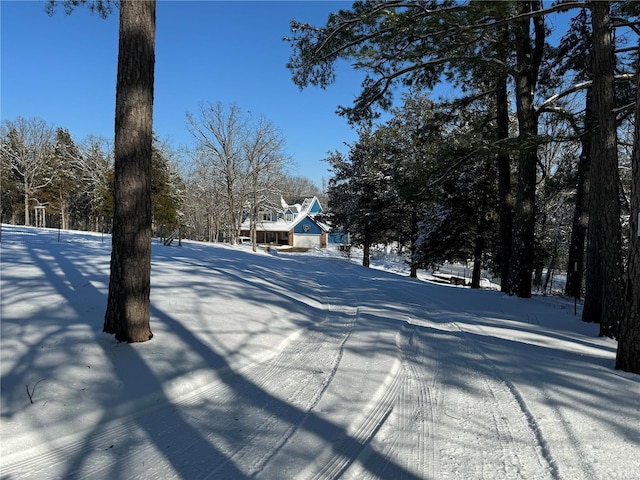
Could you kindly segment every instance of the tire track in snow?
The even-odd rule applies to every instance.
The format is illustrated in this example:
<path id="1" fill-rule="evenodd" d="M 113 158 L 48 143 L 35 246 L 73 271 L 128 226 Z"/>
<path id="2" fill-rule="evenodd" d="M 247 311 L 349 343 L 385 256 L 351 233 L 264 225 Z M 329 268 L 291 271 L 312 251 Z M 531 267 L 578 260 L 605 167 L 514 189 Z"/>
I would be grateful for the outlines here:
<path id="1" fill-rule="evenodd" d="M 435 357 L 430 366 L 432 370 L 427 370 L 422 362 L 426 357 L 426 343 L 417 327 L 407 324 L 403 329 L 400 335 L 400 349 L 408 378 L 407 386 L 412 394 L 407 401 L 403 399 L 407 408 L 411 409 L 409 421 L 405 428 L 410 428 L 416 424 L 420 426 L 412 437 L 416 439 L 415 455 L 419 476 L 423 478 L 439 479 L 439 457 L 437 449 L 439 408 L 442 404 L 444 391 L 440 382 L 439 374 L 440 364 L 436 349 L 431 346 L 430 351 Z M 411 458 L 406 458 L 407 467 L 411 466 Z M 428 374 L 429 382 L 425 381 Z M 409 332 L 405 331 L 410 328 Z"/>
<path id="2" fill-rule="evenodd" d="M 550 407 L 552 411 L 553 415 L 557 418 L 571 444 L 572 447 L 576 453 L 577 462 L 576 469 L 582 472 L 582 478 L 589 479 L 598 478 L 599 474 L 595 470 L 588 455 L 581 446 L 581 444 L 577 439 L 570 421 L 566 418 L 561 409 Z M 550 406 L 560 404 L 546 388 L 542 387 L 541 391 L 545 399 L 545 403 Z M 556 463 L 555 478 L 564 478 L 557 463 Z M 567 461 L 563 461 L 561 466 L 561 470 L 570 470 L 573 465 L 569 466 Z M 576 478 L 576 472 L 572 471 L 567 475 L 567 478 Z"/>
<path id="3" fill-rule="evenodd" d="M 93 431 L 85 431 L 66 438 L 55 439 L 50 445 L 44 445 L 3 459 L 2 474 L 16 476 L 27 473 L 46 472 L 54 467 L 75 478 L 99 478 L 102 472 L 107 479 L 110 472 L 134 457 L 153 456 L 149 453 L 158 445 L 175 444 L 181 433 L 173 431 L 174 424 L 164 425 L 162 421 L 154 422 L 154 418 L 164 419 L 184 411 L 197 406 L 206 405 L 209 400 L 215 399 L 214 406 L 199 408 L 197 417 L 190 417 L 194 425 L 213 414 L 219 405 L 233 405 L 236 399 L 243 396 L 242 382 L 237 390 L 231 387 L 236 378 L 247 378 L 257 388 L 268 392 L 269 385 L 278 385 L 278 391 L 282 388 L 283 376 L 290 376 L 292 367 L 313 365 L 317 358 L 326 358 L 326 349 L 335 339 L 328 343 L 321 328 L 312 326 L 292 334 L 280 343 L 277 353 L 264 356 L 259 363 L 253 363 L 234 371 L 230 369 L 221 373 L 219 380 L 169 402 L 165 402 L 132 412 L 116 414 L 114 419 L 96 427 Z M 243 444 L 225 452 L 227 458 L 241 456 L 248 442 L 267 431 L 285 408 L 284 404 L 275 401 L 268 418 L 254 425 L 253 431 L 245 433 Z M 340 346 L 337 358 L 324 381 L 325 389 L 337 367 L 342 349 L 357 317 L 355 313 L 349 317 L 340 316 L 343 322 L 331 323 L 339 329 Z M 138 429 L 141 424 L 152 426 L 153 432 L 146 431 L 146 435 L 154 441 L 141 442 L 134 450 L 114 456 L 115 451 L 109 446 L 126 444 L 131 440 L 132 430 Z M 311 379 L 318 376 L 317 372 L 309 371 L 305 378 L 300 378 L 295 382 L 296 388 L 288 395 L 287 404 L 299 398 Z M 91 462 L 84 461 L 73 471 L 67 471 L 64 462 L 73 459 L 93 458 Z M 155 467 L 151 461 L 148 472 L 166 470 L 167 463 L 160 458 Z M 194 446 L 192 442 L 180 446 L 173 453 L 186 452 Z M 233 428 L 234 419 L 226 419 L 226 424 Z M 328 316 L 320 324 L 328 322 Z M 318 401 L 312 397 L 311 404 Z M 50 473 L 43 473 L 44 477 L 48 477 Z"/>
<path id="4" fill-rule="evenodd" d="M 402 382 L 401 363 L 398 359 L 393 365 L 386 378 L 370 402 L 367 409 L 350 424 L 343 437 L 327 448 L 299 476 L 311 480 L 321 480 L 340 477 L 347 469 L 366 449 L 370 442 L 390 415 L 394 407 Z"/>
<path id="5" fill-rule="evenodd" d="M 516 385 L 494 364 L 488 358 L 474 339 L 470 335 L 457 325 L 455 325 L 456 330 L 462 335 L 464 339 L 482 359 L 482 363 L 487 366 L 486 371 L 501 383 L 522 412 L 530 430 L 534 434 L 541 459 L 541 465 L 548 471 L 550 476 L 555 479 L 564 478 L 597 478 L 598 475 L 589 459 L 589 455 L 584 451 L 575 436 L 571 423 L 563 413 L 561 409 L 552 406 L 559 403 L 554 397 L 553 393 L 543 385 L 539 386 L 539 391 L 545 399 L 544 403 L 561 426 L 574 452 L 573 458 L 564 458 L 559 462 L 553 452 L 553 448 L 544 434 L 544 427 L 540 425 L 535 414 L 527 404 L 524 397 Z"/>
<path id="6" fill-rule="evenodd" d="M 491 409 L 491 413 L 498 437 L 500 441 L 504 458 L 510 460 L 512 466 L 517 469 L 525 464 L 519 457 L 522 449 L 516 448 L 515 439 L 521 435 L 515 435 L 509 421 L 510 415 L 503 410 L 503 405 L 507 405 L 520 411 L 522 417 L 530 433 L 535 440 L 535 451 L 538 456 L 540 466 L 547 471 L 550 477 L 554 479 L 560 478 L 557 465 L 547 441 L 533 413 L 525 402 L 524 398 L 517 388 L 484 353 L 474 340 L 470 338 L 467 333 L 456 324 L 452 323 L 454 330 L 462 341 L 480 358 L 476 368 L 483 374 L 481 378 L 492 399 L 488 405 Z M 507 465 L 503 463 L 505 471 L 501 473 L 505 476 L 509 474 Z"/>
<path id="7" fill-rule="evenodd" d="M 358 320 L 358 308 L 354 295 L 347 295 L 347 301 L 342 297 L 331 297 L 326 290 L 327 280 L 320 281 L 318 277 L 331 276 L 334 282 L 341 283 L 340 278 L 318 263 L 313 266 L 316 270 L 316 284 L 321 294 L 322 304 L 326 310 L 325 318 L 318 326 L 307 330 L 307 335 L 294 345 L 290 352 L 283 352 L 277 365 L 273 366 L 277 375 L 277 369 L 289 382 L 292 370 L 301 369 L 307 371 L 306 378 L 298 378 L 293 382 L 298 387 L 289 393 L 279 404 L 279 408 L 272 409 L 270 415 L 254 432 L 251 438 L 223 464 L 212 470 L 203 478 L 208 479 L 221 477 L 226 478 L 225 468 L 231 462 L 244 465 L 250 465 L 246 472 L 252 476 L 259 476 L 271 459 L 277 455 L 303 425 L 330 385 L 338 369 L 343 356 L 345 346 Z M 273 382 L 279 385 L 278 392 L 282 392 L 282 383 L 273 377 L 255 381 L 266 388 Z M 252 445 L 251 440 L 257 442 L 265 437 L 270 437 L 268 449 L 261 445 Z M 297 405 L 293 413 L 288 405 Z M 326 333 L 327 329 L 333 333 L 329 338 Z M 319 368 L 319 361 L 327 364 Z M 309 370 L 310 365 L 316 366 Z M 333 350 L 331 354 L 326 353 Z"/>
<path id="8" fill-rule="evenodd" d="M 393 409 L 401 383 L 401 362 L 396 358 L 381 378 L 381 383 L 376 383 L 376 390 L 363 412 L 352 419 L 339 414 L 337 418 L 314 411 L 329 388 L 341 390 L 350 377 L 341 372 L 339 386 L 332 385 L 338 371 L 347 340 L 354 335 L 360 335 L 372 327 L 364 325 L 354 333 L 356 325 L 360 323 L 360 299 L 349 283 L 350 277 L 343 277 L 324 267 L 324 262 L 313 265 L 325 278 L 322 283 L 324 287 L 324 303 L 329 311 L 340 316 L 347 314 L 353 318 L 352 329 L 348 337 L 345 337 L 331 374 L 327 378 L 321 390 L 310 406 L 308 414 L 280 446 L 282 450 L 274 451 L 274 458 L 278 453 L 283 454 L 260 474 L 266 478 L 272 478 L 275 471 L 282 477 L 282 471 L 277 472 L 278 467 L 295 450 L 293 440 L 304 442 L 312 431 L 318 434 L 317 428 L 329 428 L 337 437 L 331 439 L 330 444 L 314 452 L 310 460 L 290 471 L 290 476 L 297 478 L 311 478 L 322 479 L 339 477 L 366 449 Z M 297 432 L 301 432 L 300 438 L 293 434 Z M 312 425 L 305 425 L 307 421 Z"/>
<path id="9" fill-rule="evenodd" d="M 416 326 L 406 321 L 396 336 L 396 343 L 402 366 L 402 385 L 399 390 L 394 409 L 387 422 L 380 432 L 380 438 L 374 440 L 373 445 L 380 450 L 382 455 L 378 456 L 372 461 L 367 461 L 367 469 L 380 478 L 404 478 L 439 479 L 438 426 L 439 410 L 443 401 L 444 392 L 439 376 L 440 364 L 436 349 L 427 343 L 426 335 Z M 391 461 L 402 468 L 392 472 Z M 353 474 L 358 477 L 363 474 L 359 471 Z M 428 356 L 432 357 L 427 361 Z"/>
<path id="10" fill-rule="evenodd" d="M 278 385 L 278 392 L 283 392 L 282 381 L 291 381 L 292 370 L 299 369 L 304 374 L 295 378 L 292 383 L 297 387 L 288 392 L 285 398 L 279 399 L 275 407 L 269 408 L 269 415 L 254 431 L 243 446 L 231 455 L 226 463 L 207 473 L 206 479 L 215 478 L 219 475 L 224 476 L 224 467 L 229 462 L 250 466 L 246 472 L 251 475 L 257 475 L 301 426 L 327 390 L 338 368 L 342 357 L 344 346 L 349 337 L 358 313 L 341 325 L 345 330 L 338 339 L 314 338 L 308 337 L 297 347 L 305 353 L 301 356 L 286 352 L 283 357 L 287 362 L 275 367 L 272 374 L 256 382 L 267 390 L 269 383 Z M 309 367 L 309 365 L 318 365 L 319 358 L 329 361 L 328 368 Z M 261 441 L 266 437 L 270 438 L 269 447 L 265 448 Z M 326 352 L 336 350 L 330 355 Z M 295 404 L 295 409 L 289 408 Z"/>

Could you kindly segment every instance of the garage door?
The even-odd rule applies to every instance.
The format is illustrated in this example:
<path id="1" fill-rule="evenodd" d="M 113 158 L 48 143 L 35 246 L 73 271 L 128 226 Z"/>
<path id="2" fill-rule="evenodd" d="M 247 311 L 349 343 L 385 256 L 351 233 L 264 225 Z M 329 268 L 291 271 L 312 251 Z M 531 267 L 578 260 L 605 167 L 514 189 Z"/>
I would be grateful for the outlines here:
<path id="1" fill-rule="evenodd" d="M 321 235 L 304 235 L 296 234 L 294 237 L 294 247 L 305 248 L 321 248 Z"/>

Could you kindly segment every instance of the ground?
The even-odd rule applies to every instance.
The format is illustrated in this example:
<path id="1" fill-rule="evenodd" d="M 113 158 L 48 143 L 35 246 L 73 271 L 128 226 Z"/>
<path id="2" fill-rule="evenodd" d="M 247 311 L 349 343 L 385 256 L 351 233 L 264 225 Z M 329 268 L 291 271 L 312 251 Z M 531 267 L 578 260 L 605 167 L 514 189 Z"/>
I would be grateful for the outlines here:
<path id="1" fill-rule="evenodd" d="M 3 225 L 1 249 L 1 478 L 182 479 L 302 478 L 547 479 L 634 479 L 640 471 L 640 377 L 614 370 L 616 342 L 597 336 L 597 326 L 582 323 L 571 300 L 560 297 L 515 298 L 490 290 L 476 290 L 413 279 L 381 269 L 368 269 L 327 250 L 295 254 L 252 252 L 250 247 L 183 242 L 181 247 L 154 244 L 152 262 L 152 341 L 140 344 L 120 344 L 101 331 L 107 292 L 110 245 L 109 236 L 57 231 Z"/>

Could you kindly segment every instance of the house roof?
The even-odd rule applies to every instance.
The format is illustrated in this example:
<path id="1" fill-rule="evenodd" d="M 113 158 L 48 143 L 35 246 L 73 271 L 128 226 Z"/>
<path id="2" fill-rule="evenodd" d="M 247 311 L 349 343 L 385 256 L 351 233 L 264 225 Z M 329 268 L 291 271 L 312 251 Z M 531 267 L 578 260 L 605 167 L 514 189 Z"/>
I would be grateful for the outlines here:
<path id="1" fill-rule="evenodd" d="M 322 208 L 316 196 L 300 199 L 291 199 L 287 201 L 281 196 L 281 205 L 282 209 L 278 213 L 286 213 L 288 210 L 297 215 L 292 221 L 287 221 L 283 218 L 279 218 L 275 221 L 257 221 L 256 226 L 260 231 L 279 232 L 288 231 L 292 229 L 306 218 L 312 221 L 325 231 L 330 231 L 329 227 L 314 218 L 318 213 L 310 213 L 316 203 L 320 213 Z M 242 228 L 249 229 L 249 221 L 247 220 L 242 224 Z M 271 204 L 272 207 L 276 207 Z"/>

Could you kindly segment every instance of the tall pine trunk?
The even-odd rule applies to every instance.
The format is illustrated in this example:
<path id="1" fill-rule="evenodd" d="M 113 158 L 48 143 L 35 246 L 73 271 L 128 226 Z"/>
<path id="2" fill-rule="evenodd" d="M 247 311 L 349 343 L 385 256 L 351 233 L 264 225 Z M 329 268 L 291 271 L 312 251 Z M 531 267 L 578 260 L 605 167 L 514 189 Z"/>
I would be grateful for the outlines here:
<path id="1" fill-rule="evenodd" d="M 108 300 L 103 332 L 114 334 L 117 341 L 130 342 L 144 342 L 153 337 L 150 326 L 151 197 L 152 117 L 153 106 L 155 31 L 156 2 L 144 0 L 122 0 L 120 4 L 120 21 L 115 123 L 115 180 L 113 238 Z"/>
<path id="2" fill-rule="evenodd" d="M 519 129 L 520 151 L 518 161 L 518 175 L 513 223 L 513 242 L 509 277 L 510 281 L 509 292 L 523 298 L 531 297 L 531 286 L 534 258 L 536 172 L 537 166 L 537 136 L 538 122 L 534 104 L 534 95 L 545 41 L 544 16 L 531 19 L 526 18 L 518 21 L 515 38 L 518 68 L 516 75 L 516 100 Z M 518 2 L 518 13 L 524 14 L 541 9 L 541 1 Z M 530 24 L 531 20 L 534 26 L 533 39 L 531 37 Z"/>
<path id="3" fill-rule="evenodd" d="M 502 151 L 497 155 L 498 173 L 499 211 L 499 224 L 500 246 L 499 252 L 500 270 L 501 292 L 509 292 L 509 283 L 510 261 L 512 245 L 513 211 L 513 201 L 511 185 L 511 161 L 510 154 L 506 151 Z M 505 140 L 509 138 L 509 117 L 507 83 L 506 75 L 500 78 L 496 85 L 497 128 L 498 140 Z"/>
<path id="4" fill-rule="evenodd" d="M 615 61 L 609 12 L 609 2 L 593 1 L 591 7 L 593 30 L 593 108 L 598 127 L 596 138 L 592 146 L 591 178 L 598 180 L 591 183 L 589 207 L 589 222 L 587 232 L 587 253 L 586 292 L 582 320 L 588 322 L 600 323 L 600 336 L 616 337 L 622 315 L 622 279 L 623 273 L 621 247 L 621 235 L 616 120 L 614 110 L 614 75 Z"/>
<path id="5" fill-rule="evenodd" d="M 579 161 L 577 174 L 575 206 L 573 218 L 567 269 L 567 280 L 565 288 L 565 295 L 576 298 L 580 298 L 582 289 L 582 281 L 584 269 L 584 256 L 585 244 L 588 221 L 588 211 L 589 199 L 592 132 L 592 99 L 591 88 L 586 93 L 585 121 L 584 130 L 581 136 L 581 146 L 582 150 Z"/>
<path id="6" fill-rule="evenodd" d="M 627 270 L 625 292 L 625 313 L 620 327 L 618 347 L 616 361 L 616 368 L 640 374 L 640 74 L 637 79 L 635 114 L 635 127 L 632 160 L 631 218 L 631 229 L 628 266 Z"/>

